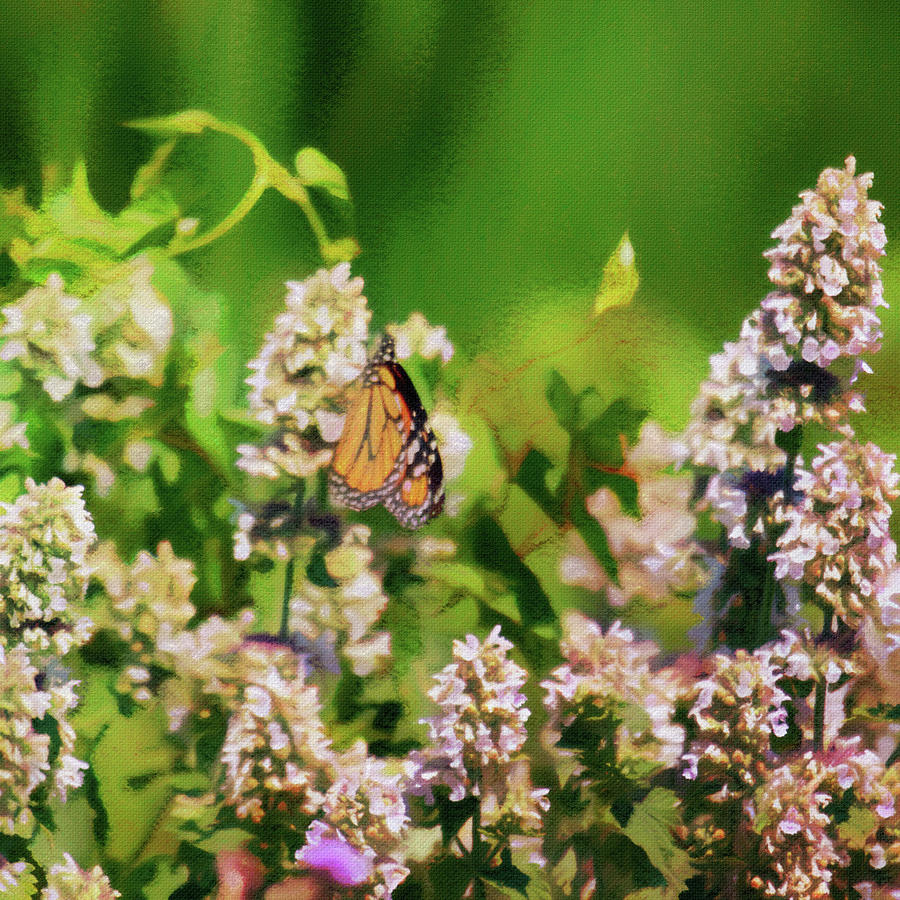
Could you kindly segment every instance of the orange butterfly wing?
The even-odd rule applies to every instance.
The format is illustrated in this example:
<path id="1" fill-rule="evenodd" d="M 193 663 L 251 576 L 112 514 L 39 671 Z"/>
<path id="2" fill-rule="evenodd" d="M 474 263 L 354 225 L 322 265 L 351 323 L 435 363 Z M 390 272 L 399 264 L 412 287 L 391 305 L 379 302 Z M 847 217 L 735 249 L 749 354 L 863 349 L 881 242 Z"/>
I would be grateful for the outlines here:
<path id="1" fill-rule="evenodd" d="M 394 357 L 393 341 L 385 335 L 375 356 L 362 375 L 361 381 L 351 398 L 343 431 L 332 458 L 330 478 L 331 497 L 335 502 L 360 511 L 381 503 L 406 527 L 417 528 L 439 513 L 443 505 L 442 467 L 433 432 L 427 425 L 427 417 L 417 392 L 408 375 Z"/>

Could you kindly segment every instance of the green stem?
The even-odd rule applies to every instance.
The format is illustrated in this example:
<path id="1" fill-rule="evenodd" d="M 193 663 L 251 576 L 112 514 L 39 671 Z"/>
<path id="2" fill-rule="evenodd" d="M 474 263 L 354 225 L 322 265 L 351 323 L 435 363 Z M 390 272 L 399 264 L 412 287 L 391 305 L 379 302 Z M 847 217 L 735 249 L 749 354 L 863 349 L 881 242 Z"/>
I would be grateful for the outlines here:
<path id="1" fill-rule="evenodd" d="M 169 116 L 133 121 L 130 126 L 175 136 L 165 145 L 165 150 L 153 171 L 154 175 L 169 156 L 174 138 L 189 134 L 197 135 L 207 130 L 229 135 L 244 144 L 252 153 L 255 171 L 250 187 L 236 205 L 218 224 L 201 234 L 191 236 L 176 234 L 167 248 L 168 255 L 173 256 L 195 250 L 214 241 L 226 233 L 245 217 L 255 205 L 267 188 L 273 188 L 300 207 L 307 219 L 317 241 L 321 255 L 329 262 L 335 250 L 320 216 L 312 203 L 309 193 L 299 177 L 289 171 L 272 157 L 258 138 L 240 125 L 223 121 L 201 110 L 186 110 Z"/>
<path id="2" fill-rule="evenodd" d="M 257 173 L 254 177 L 249 189 L 236 205 L 216 226 L 201 234 L 190 237 L 175 236 L 167 248 L 168 255 L 174 256 L 195 250 L 211 243 L 221 237 L 242 220 L 255 205 L 269 185 L 265 177 Z"/>
<path id="3" fill-rule="evenodd" d="M 289 621 L 290 601 L 292 592 L 294 575 L 295 561 L 291 556 L 286 565 L 282 606 L 281 621 L 279 631 L 279 638 L 285 642 L 289 636 Z"/>
<path id="4" fill-rule="evenodd" d="M 814 728 L 813 747 L 816 752 L 821 752 L 824 748 L 824 737 L 826 694 L 827 687 L 824 680 L 819 680 L 816 684 L 815 693 L 814 716 Z"/>
<path id="5" fill-rule="evenodd" d="M 885 769 L 890 768 L 900 757 L 900 744 L 899 742 L 888 758 L 885 763 Z"/>
<path id="6" fill-rule="evenodd" d="M 481 800 L 480 796 L 476 799 L 476 803 L 472 818 L 472 862 L 475 875 L 473 883 L 473 897 L 477 900 L 484 900 L 486 895 L 484 883 L 481 877 L 481 872 L 483 860 L 483 845 L 480 832 L 481 810 Z"/>

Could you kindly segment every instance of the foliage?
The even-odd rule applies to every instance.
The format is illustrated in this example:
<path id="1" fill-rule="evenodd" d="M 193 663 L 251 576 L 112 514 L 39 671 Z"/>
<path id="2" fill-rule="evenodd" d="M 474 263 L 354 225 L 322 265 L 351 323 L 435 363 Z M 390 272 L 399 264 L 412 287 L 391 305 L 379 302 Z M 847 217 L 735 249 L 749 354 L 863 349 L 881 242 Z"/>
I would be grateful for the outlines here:
<path id="1" fill-rule="evenodd" d="M 713 363 L 682 435 L 669 434 L 629 397 L 603 396 L 595 376 L 598 339 L 627 310 L 640 284 L 627 234 L 604 265 L 598 292 L 560 321 L 524 323 L 517 344 L 461 361 L 445 331 L 418 314 L 387 326 L 399 362 L 373 369 L 373 306 L 351 269 L 356 239 L 331 237 L 327 226 L 351 201 L 342 169 L 312 147 L 298 151 L 291 171 L 244 128 L 192 110 L 133 124 L 161 141 L 135 175 L 129 205 L 112 215 L 93 198 L 83 164 L 47 183 L 36 207 L 20 189 L 0 194 L 3 253 L 0 437 L 4 510 L 0 518 L 0 652 L 4 656 L 0 887 L 12 896 L 130 898 L 474 898 L 889 897 L 900 888 L 900 783 L 895 746 L 899 574 L 888 526 L 897 483 L 893 457 L 856 438 L 851 417 L 864 409 L 855 382 L 880 342 L 882 226 L 853 160 L 826 172 L 774 235 L 770 293 Z M 269 187 L 299 206 L 310 226 L 324 266 L 297 273 L 249 371 L 247 397 L 235 406 L 217 330 L 223 298 L 203 288 L 178 259 L 235 229 Z M 247 192 L 217 224 L 205 228 L 178 208 L 166 184 L 175 143 L 212 131 L 248 148 L 255 168 Z M 412 532 L 391 516 L 419 476 L 414 435 L 426 434 L 395 366 L 401 364 L 424 401 L 442 458 L 444 514 Z M 376 461 L 359 511 L 339 506 L 329 489 L 331 456 L 354 432 Z M 346 412 L 368 390 L 365 420 Z"/>

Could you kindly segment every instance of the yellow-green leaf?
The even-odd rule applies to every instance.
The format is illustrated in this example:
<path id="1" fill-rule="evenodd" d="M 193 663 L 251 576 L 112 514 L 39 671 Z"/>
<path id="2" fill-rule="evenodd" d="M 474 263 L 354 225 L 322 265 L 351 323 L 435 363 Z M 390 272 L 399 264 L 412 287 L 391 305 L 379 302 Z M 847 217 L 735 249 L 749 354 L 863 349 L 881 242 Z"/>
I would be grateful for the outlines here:
<path id="1" fill-rule="evenodd" d="M 609 309 L 629 305 L 639 285 L 639 276 L 635 263 L 634 249 L 626 231 L 604 268 L 600 285 L 594 303 L 594 311 L 597 316 Z"/>
<path id="2" fill-rule="evenodd" d="M 295 157 L 295 169 L 299 178 L 304 185 L 321 188 L 339 199 L 346 200 L 350 199 L 346 178 L 340 167 L 315 148 L 309 147 L 300 150 Z"/>

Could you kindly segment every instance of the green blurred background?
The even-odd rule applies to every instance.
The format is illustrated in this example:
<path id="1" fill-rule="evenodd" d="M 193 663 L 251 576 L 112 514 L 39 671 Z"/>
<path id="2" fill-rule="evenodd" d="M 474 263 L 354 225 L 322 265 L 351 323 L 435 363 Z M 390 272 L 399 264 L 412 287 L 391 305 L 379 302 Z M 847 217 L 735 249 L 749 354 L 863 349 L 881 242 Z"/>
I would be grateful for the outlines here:
<path id="1" fill-rule="evenodd" d="M 250 128 L 286 164 L 300 146 L 315 145 L 342 166 L 350 183 L 362 253 L 353 268 L 365 277 L 377 324 L 418 309 L 447 328 L 464 353 L 513 339 L 523 312 L 543 304 L 573 317 L 588 309 L 603 263 L 627 228 L 635 247 L 643 284 L 632 308 L 612 319 L 608 352 L 597 356 L 598 371 L 610 388 L 638 394 L 670 425 L 681 425 L 709 353 L 736 335 L 741 320 L 764 294 L 768 235 L 821 170 L 855 153 L 860 170 L 877 174 L 872 196 L 884 202 L 889 240 L 899 223 L 900 41 L 896 1 L 628 0 L 341 0 L 1 0 L 0 5 L 0 179 L 6 187 L 25 182 L 35 195 L 43 162 L 86 158 L 93 191 L 111 211 L 123 205 L 134 170 L 152 149 L 150 138 L 121 126 L 127 120 L 196 106 Z M 282 280 L 304 276 L 318 261 L 304 218 L 288 202 L 271 192 L 237 230 L 184 260 L 204 285 L 228 297 L 226 335 L 236 360 L 249 358 L 283 298 Z M 175 183 L 185 213 L 209 223 L 227 211 L 246 187 L 251 168 L 244 150 L 226 138 L 201 138 L 179 157 Z M 859 429 L 896 451 L 894 384 L 900 376 L 896 320 L 888 315 L 888 341 L 867 384 L 872 418 Z"/>

